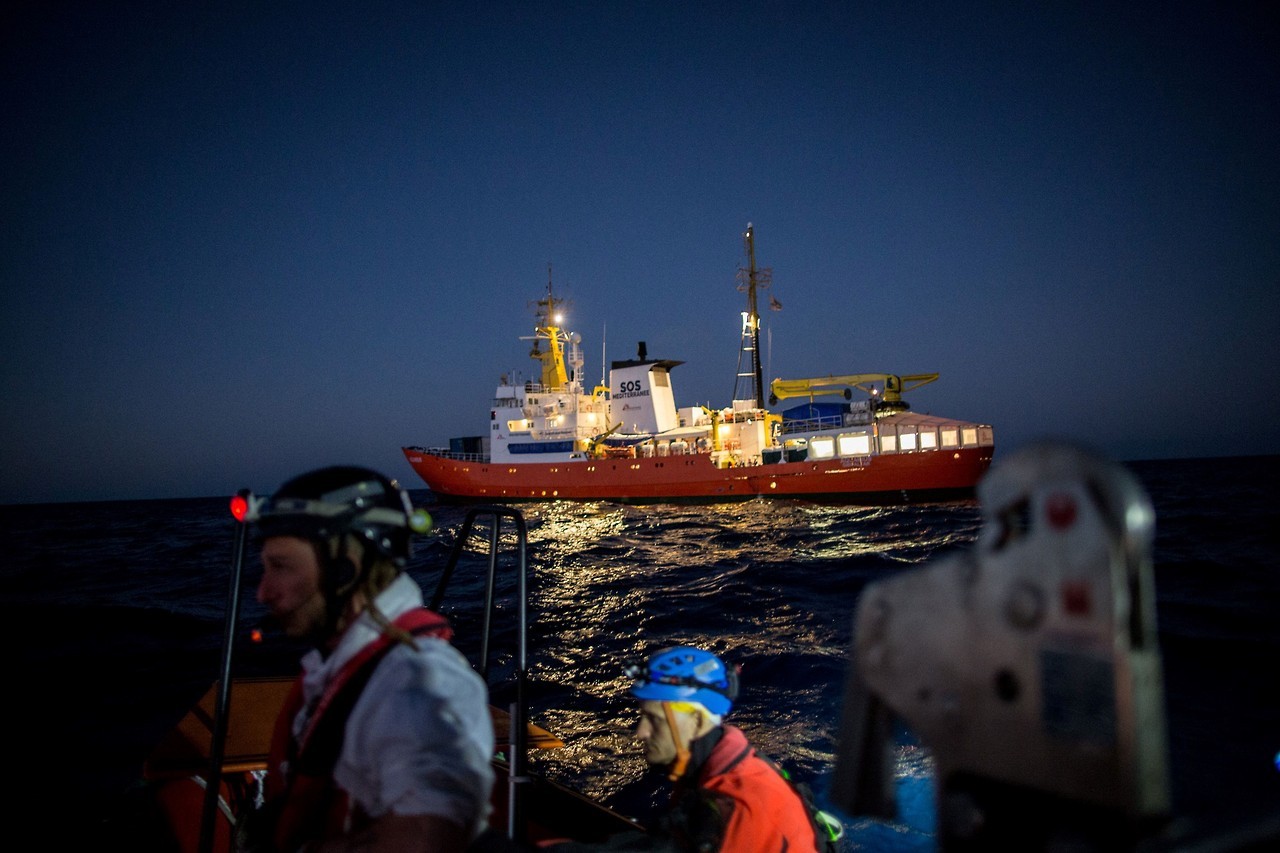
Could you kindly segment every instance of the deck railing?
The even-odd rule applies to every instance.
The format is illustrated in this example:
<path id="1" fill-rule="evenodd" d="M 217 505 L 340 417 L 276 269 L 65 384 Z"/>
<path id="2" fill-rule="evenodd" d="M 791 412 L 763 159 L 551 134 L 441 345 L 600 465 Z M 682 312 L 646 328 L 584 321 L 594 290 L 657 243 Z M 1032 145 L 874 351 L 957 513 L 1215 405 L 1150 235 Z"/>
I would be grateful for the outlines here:
<path id="1" fill-rule="evenodd" d="M 430 448 L 416 446 L 408 448 L 411 450 L 458 461 L 469 462 L 480 462 L 485 463 L 489 462 L 489 455 L 482 453 L 474 453 L 455 451 L 445 448 L 440 447 Z"/>
<path id="2" fill-rule="evenodd" d="M 781 434 L 789 434 L 841 427 L 845 425 L 842 415 L 837 414 L 805 419 L 787 420 L 782 423 Z"/>

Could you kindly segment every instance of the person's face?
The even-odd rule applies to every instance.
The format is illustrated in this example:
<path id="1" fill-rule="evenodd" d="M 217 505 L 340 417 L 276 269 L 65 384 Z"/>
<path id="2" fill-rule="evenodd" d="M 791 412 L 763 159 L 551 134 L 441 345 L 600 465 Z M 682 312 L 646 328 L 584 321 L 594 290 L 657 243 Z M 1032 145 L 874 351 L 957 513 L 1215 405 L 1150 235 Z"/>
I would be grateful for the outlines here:
<path id="1" fill-rule="evenodd" d="M 320 568 L 314 546 L 307 540 L 290 536 L 278 536 L 265 539 L 261 552 L 263 575 L 257 591 L 257 600 L 267 608 L 289 637 L 298 639 L 318 636 L 325 624 L 326 610 L 320 580 Z"/>
<path id="2" fill-rule="evenodd" d="M 670 765 L 677 760 L 676 738 L 680 739 L 680 743 L 686 747 L 691 739 L 697 726 L 697 722 L 692 715 L 681 713 L 674 714 L 677 730 L 672 732 L 660 701 L 647 700 L 642 703 L 640 718 L 634 735 L 642 744 L 646 761 L 651 765 L 660 766 Z"/>

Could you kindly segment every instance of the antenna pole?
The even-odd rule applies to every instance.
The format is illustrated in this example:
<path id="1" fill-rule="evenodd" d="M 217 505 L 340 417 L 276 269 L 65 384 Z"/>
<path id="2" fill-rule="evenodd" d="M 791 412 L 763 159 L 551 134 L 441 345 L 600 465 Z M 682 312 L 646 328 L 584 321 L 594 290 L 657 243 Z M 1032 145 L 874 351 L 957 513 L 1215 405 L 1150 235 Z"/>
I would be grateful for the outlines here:
<path id="1" fill-rule="evenodd" d="M 749 288 L 749 317 L 752 344 L 753 398 L 758 409 L 761 405 L 762 371 L 759 352 L 759 317 L 757 299 L 757 286 L 758 272 L 756 266 L 752 225 L 749 222 L 745 237 L 749 265 L 748 270 Z"/>
<path id="2" fill-rule="evenodd" d="M 735 386 L 733 399 L 751 399 L 755 408 L 761 408 L 763 404 L 762 390 L 763 384 L 759 339 L 760 319 L 758 309 L 758 289 L 767 289 L 771 280 L 771 268 L 757 269 L 755 256 L 753 225 L 749 222 L 744 237 L 748 260 L 748 268 L 738 270 L 739 290 L 748 293 L 747 311 L 743 315 L 742 346 L 739 357 L 738 383 L 749 379 L 751 386 L 751 397 L 739 397 L 737 382 Z M 743 372 L 743 356 L 750 352 L 750 369 Z"/>
<path id="3" fill-rule="evenodd" d="M 248 540 L 247 533 L 248 524 L 237 521 L 229 583 L 227 610 L 225 620 L 220 675 L 217 685 L 217 693 L 210 747 L 210 759 L 202 808 L 199 844 L 199 853 L 211 853 L 213 845 L 218 804 L 221 791 L 222 774 L 231 702 L 231 663 L 236 629 L 238 624 L 239 602 L 244 563 Z M 238 495 L 252 499 L 248 490 L 242 490 Z"/>

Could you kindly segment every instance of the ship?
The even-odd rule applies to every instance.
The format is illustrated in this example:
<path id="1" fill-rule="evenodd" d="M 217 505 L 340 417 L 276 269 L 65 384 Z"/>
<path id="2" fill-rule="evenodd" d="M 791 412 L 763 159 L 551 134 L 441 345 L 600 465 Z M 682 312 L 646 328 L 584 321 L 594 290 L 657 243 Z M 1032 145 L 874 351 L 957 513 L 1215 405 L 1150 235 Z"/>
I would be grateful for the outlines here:
<path id="1" fill-rule="evenodd" d="M 440 503 L 506 503 L 556 500 L 634 503 L 709 503 L 769 498 L 862 504 L 921 502 L 970 498 L 995 454 L 992 425 L 913 412 L 903 394 L 937 379 L 939 374 L 846 373 L 800 379 L 773 379 L 763 400 L 758 299 L 771 282 L 771 270 L 756 267 L 754 229 L 749 223 L 744 238 L 748 263 L 738 271 L 739 290 L 747 294 L 747 311 L 743 311 L 737 382 L 729 407 L 677 406 L 671 374 L 683 361 L 649 358 L 644 341 L 638 344 L 635 358 L 611 362 L 607 382 L 590 387 L 585 380 L 581 335 L 562 326 L 565 300 L 555 295 L 549 275 L 545 296 L 535 301 L 537 320 L 530 353 L 539 363 L 537 379 L 502 375 L 490 408 L 488 434 L 451 438 L 447 447 L 402 446 L 405 458 Z"/>

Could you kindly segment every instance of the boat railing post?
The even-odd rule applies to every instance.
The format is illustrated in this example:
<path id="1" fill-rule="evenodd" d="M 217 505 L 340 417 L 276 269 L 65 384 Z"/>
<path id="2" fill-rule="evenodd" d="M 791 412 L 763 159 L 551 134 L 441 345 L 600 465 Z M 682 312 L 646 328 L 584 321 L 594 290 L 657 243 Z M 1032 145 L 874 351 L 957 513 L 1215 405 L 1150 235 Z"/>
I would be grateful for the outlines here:
<path id="1" fill-rule="evenodd" d="M 222 769 L 230 704 L 230 688 L 231 660 L 238 615 L 243 562 L 248 540 L 246 522 L 237 521 L 229 584 L 228 601 L 225 620 L 221 663 L 210 752 L 210 764 L 205 788 L 201 822 L 200 853 L 210 853 L 213 845 L 215 822 L 220 794 Z M 251 493 L 247 490 L 241 490 L 237 497 L 251 499 Z"/>
<path id="2" fill-rule="evenodd" d="M 518 539 L 517 642 L 516 692 L 515 711 L 512 715 L 514 731 L 511 740 L 511 753 L 509 783 L 509 809 L 511 817 L 509 836 L 513 841 L 522 842 L 523 812 L 523 786 L 528 783 L 527 770 L 527 728 L 528 706 L 525 692 L 528 666 L 527 649 L 527 605 L 528 599 L 527 576 L 527 528 L 523 515 L 513 510 L 508 510 L 517 528 Z"/>
<path id="3" fill-rule="evenodd" d="M 497 558 L 499 531 L 499 518 L 495 515 L 490 526 L 489 537 L 489 555 L 485 601 L 482 629 L 481 664 L 481 675 L 487 680 L 489 669 L 489 649 L 492 631 L 497 568 Z"/>
<path id="4" fill-rule="evenodd" d="M 460 529 L 433 596 L 428 606 L 432 610 L 439 610 L 447 588 L 469 535 L 474 522 L 475 512 L 473 511 L 466 516 L 463 525 Z"/>
<path id="5" fill-rule="evenodd" d="M 468 511 L 429 606 L 433 610 L 438 610 L 478 515 L 488 515 L 491 519 L 486 586 L 479 667 L 482 677 L 488 680 L 490 645 L 495 599 L 498 545 L 502 517 L 509 518 L 516 527 L 517 541 L 517 620 L 515 690 L 515 701 L 510 704 L 510 723 L 508 773 L 508 838 L 517 841 L 523 841 L 523 788 L 527 782 L 528 712 L 526 689 L 528 666 L 528 596 L 527 525 L 522 513 L 512 508 L 499 506 L 477 506 Z"/>

